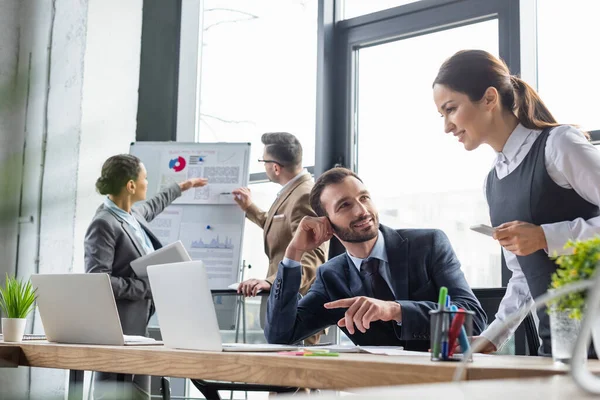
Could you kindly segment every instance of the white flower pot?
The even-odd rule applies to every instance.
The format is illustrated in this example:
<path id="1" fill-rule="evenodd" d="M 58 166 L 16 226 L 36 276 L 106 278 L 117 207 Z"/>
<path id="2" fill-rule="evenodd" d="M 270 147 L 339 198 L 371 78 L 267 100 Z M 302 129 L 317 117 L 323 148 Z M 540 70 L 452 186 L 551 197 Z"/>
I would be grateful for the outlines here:
<path id="1" fill-rule="evenodd" d="M 24 318 L 2 318 L 1 322 L 3 338 L 4 342 L 18 342 L 22 341 L 24 334 L 27 320 Z"/>

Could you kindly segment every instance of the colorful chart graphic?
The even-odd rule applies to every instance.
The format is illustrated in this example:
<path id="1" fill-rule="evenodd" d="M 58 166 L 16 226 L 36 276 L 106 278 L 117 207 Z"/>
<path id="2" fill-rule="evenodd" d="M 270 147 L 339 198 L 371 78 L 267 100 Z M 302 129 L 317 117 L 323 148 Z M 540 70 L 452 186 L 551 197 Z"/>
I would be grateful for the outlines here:
<path id="1" fill-rule="evenodd" d="M 186 162 L 184 158 L 180 156 L 179 157 L 175 159 L 171 159 L 169 162 L 169 168 L 174 170 L 175 172 L 179 172 L 183 170 L 186 166 Z"/>

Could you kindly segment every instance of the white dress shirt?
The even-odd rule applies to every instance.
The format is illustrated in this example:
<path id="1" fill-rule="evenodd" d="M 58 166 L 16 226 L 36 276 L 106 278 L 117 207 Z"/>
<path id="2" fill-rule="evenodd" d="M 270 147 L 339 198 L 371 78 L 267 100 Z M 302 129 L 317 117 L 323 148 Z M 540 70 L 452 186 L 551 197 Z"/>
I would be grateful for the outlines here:
<path id="1" fill-rule="evenodd" d="M 582 132 L 571 126 L 559 126 L 551 130 L 545 148 L 545 165 L 549 176 L 560 187 L 572 189 L 585 200 L 596 205 L 600 205 L 600 151 L 585 138 Z M 482 334 L 499 349 L 517 329 L 521 321 L 517 321 L 506 329 L 500 336 L 493 338 L 489 333 L 497 329 L 496 325 L 501 324 L 506 318 L 524 306 L 533 302 L 525 276 L 515 255 L 503 248 L 502 250 L 508 269 L 512 271 L 512 276 L 508 282 L 506 294 L 500 304 L 495 320 Z M 579 218 L 574 220 L 541 225 L 547 241 L 549 255 L 560 255 L 570 253 L 563 247 L 568 240 L 584 240 L 600 233 L 600 216 L 586 220 Z M 541 131 L 528 129 L 519 124 L 511 134 L 502 151 L 498 153 L 494 166 L 498 179 L 502 179 L 515 170 L 527 155 Z"/>
<path id="2" fill-rule="evenodd" d="M 309 174 L 308 170 L 306 169 L 304 169 L 293 178 L 285 184 L 282 187 L 277 194 L 277 198 L 279 197 L 282 192 L 286 189 L 286 187 L 290 186 L 299 179 L 303 176 Z"/>

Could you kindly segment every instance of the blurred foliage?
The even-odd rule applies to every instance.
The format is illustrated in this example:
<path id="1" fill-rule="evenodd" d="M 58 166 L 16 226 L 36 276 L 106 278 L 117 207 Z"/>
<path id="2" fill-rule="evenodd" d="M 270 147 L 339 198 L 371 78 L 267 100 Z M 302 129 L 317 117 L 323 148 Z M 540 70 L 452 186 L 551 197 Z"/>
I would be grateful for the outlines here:
<path id="1" fill-rule="evenodd" d="M 552 276 L 551 288 L 556 289 L 568 284 L 592 278 L 596 270 L 597 265 L 600 260 L 600 237 L 597 236 L 591 239 L 583 241 L 568 241 L 565 246 L 565 249 L 573 249 L 573 254 L 563 255 L 556 258 L 557 270 Z M 574 319 L 581 319 L 585 306 L 587 292 L 581 291 L 564 296 L 551 304 L 559 311 L 571 310 L 569 316 Z"/>

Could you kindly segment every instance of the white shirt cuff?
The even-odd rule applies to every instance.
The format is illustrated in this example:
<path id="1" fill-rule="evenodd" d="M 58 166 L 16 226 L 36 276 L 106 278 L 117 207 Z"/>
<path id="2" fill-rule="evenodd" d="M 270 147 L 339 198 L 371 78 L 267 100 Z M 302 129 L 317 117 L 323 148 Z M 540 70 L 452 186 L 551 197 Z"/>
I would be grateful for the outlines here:
<path id="1" fill-rule="evenodd" d="M 541 225 L 545 235 L 548 247 L 547 250 L 549 256 L 572 254 L 572 249 L 563 249 L 566 242 L 571 239 L 571 230 L 569 221 L 563 221 L 561 222 Z"/>
<path id="2" fill-rule="evenodd" d="M 301 263 L 295 260 L 290 259 L 286 257 L 284 257 L 283 261 L 282 259 L 282 264 L 284 268 L 294 268 L 301 267 Z"/>
<path id="3" fill-rule="evenodd" d="M 496 318 L 487 328 L 486 330 L 481 333 L 481 335 L 494 344 L 496 348 L 496 350 L 500 350 L 509 339 L 519 326 L 520 322 L 514 327 L 508 327 L 502 326 L 503 322 Z"/>

